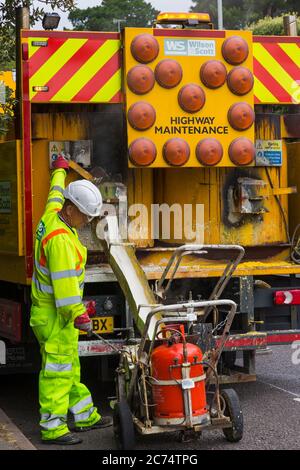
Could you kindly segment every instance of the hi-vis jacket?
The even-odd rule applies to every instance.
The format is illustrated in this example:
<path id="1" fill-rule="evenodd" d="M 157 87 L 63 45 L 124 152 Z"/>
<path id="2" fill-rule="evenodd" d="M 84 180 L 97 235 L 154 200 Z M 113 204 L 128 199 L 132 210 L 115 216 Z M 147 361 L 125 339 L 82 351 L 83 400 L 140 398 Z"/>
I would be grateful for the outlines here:
<path id="1" fill-rule="evenodd" d="M 34 273 L 32 279 L 32 306 L 41 309 L 55 308 L 57 313 L 67 321 L 73 322 L 75 318 L 85 312 L 85 307 L 82 300 L 87 251 L 78 238 L 77 230 L 69 228 L 58 216 L 64 202 L 63 191 L 65 187 L 65 179 L 66 173 L 64 169 L 58 169 L 53 171 L 50 190 L 45 211 L 41 219 L 36 232 Z"/>

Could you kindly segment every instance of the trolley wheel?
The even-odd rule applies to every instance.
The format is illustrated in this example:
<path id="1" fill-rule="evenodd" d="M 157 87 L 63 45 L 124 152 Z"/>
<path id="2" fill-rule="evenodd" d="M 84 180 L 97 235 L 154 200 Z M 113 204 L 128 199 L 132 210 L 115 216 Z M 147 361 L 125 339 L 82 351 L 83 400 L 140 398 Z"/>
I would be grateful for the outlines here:
<path id="1" fill-rule="evenodd" d="M 115 405 L 114 409 L 113 418 L 113 422 L 114 432 L 118 447 L 123 450 L 132 450 L 135 445 L 135 436 L 134 425 L 131 412 L 128 404 L 126 400 L 123 399 Z"/>
<path id="2" fill-rule="evenodd" d="M 240 402 L 239 398 L 235 390 L 231 389 L 222 389 L 221 394 L 225 402 L 225 406 L 224 415 L 230 418 L 232 424 L 232 428 L 223 428 L 223 432 L 227 441 L 232 442 L 237 442 L 241 440 L 243 436 L 243 414 L 241 409 Z"/>

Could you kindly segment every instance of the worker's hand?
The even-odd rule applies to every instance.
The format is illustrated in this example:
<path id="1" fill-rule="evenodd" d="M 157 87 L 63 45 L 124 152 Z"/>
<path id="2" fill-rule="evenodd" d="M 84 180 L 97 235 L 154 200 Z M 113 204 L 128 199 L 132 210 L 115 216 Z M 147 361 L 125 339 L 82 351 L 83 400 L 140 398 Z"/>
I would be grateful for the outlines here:
<path id="1" fill-rule="evenodd" d="M 59 155 L 56 160 L 52 163 L 52 168 L 54 169 L 58 169 L 62 168 L 66 170 L 70 169 L 69 168 L 69 164 L 67 159 L 61 155 Z"/>
<path id="2" fill-rule="evenodd" d="M 85 313 L 77 317 L 76 318 L 74 322 L 74 327 L 82 331 L 84 331 L 88 333 L 91 333 L 93 329 L 92 324 L 92 322 L 87 312 L 85 312 Z"/>
<path id="3" fill-rule="evenodd" d="M 93 316 L 96 315 L 96 301 L 94 300 L 89 300 L 91 301 L 84 302 L 86 308 L 86 312 L 89 316 Z"/>

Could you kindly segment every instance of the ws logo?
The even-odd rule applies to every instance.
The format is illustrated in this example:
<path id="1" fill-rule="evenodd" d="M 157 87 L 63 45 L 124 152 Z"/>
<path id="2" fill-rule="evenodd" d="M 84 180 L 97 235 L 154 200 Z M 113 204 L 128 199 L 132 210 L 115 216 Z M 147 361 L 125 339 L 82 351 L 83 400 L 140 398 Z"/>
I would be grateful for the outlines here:
<path id="1" fill-rule="evenodd" d="M 165 39 L 164 42 L 164 51 L 165 55 L 188 55 L 188 53 L 187 40 L 181 40 L 173 39 L 175 40 Z"/>

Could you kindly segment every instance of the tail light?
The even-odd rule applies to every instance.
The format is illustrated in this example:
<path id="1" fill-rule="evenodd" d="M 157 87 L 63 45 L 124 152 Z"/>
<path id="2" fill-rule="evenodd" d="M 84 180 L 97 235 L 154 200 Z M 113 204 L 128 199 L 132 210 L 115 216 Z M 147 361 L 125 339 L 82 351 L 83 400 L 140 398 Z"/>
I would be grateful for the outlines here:
<path id="1" fill-rule="evenodd" d="M 134 58 L 139 62 L 144 63 L 148 63 L 153 61 L 157 56 L 159 52 L 159 46 L 158 42 L 152 35 L 148 34 L 143 34 L 136 36 L 132 42 L 131 47 L 131 52 Z"/>
<path id="2" fill-rule="evenodd" d="M 229 64 L 233 65 L 237 65 L 243 62 L 247 59 L 249 53 L 249 49 L 246 41 L 242 37 L 236 36 L 232 36 L 225 40 L 222 46 L 222 53 L 224 58 Z"/>
<path id="3" fill-rule="evenodd" d="M 148 66 L 139 65 L 130 69 L 127 75 L 127 83 L 130 90 L 134 93 L 139 95 L 148 93 L 154 86 L 155 82 L 155 77 L 153 72 Z"/>
<path id="4" fill-rule="evenodd" d="M 164 144 L 163 151 L 163 155 L 166 161 L 169 165 L 176 166 L 181 166 L 185 164 L 188 160 L 190 155 L 190 150 L 189 146 L 186 141 L 180 138 L 174 138 L 169 140 Z"/>
<path id="5" fill-rule="evenodd" d="M 150 139 L 142 138 L 138 138 L 130 144 L 129 149 L 129 157 L 133 164 L 139 166 L 147 166 L 153 163 L 156 157 L 157 153 L 156 147 L 154 143 Z"/>
<path id="6" fill-rule="evenodd" d="M 274 294 L 274 303 L 277 305 L 293 305 L 300 304 L 300 289 L 294 289 L 292 290 L 285 290 L 275 291 Z"/>
<path id="7" fill-rule="evenodd" d="M 201 66 L 200 73 L 200 78 L 204 85 L 209 88 L 214 89 L 218 88 L 224 84 L 226 80 L 227 75 L 227 71 L 225 65 L 221 61 L 215 60 L 211 60 L 206 62 Z"/>
<path id="8" fill-rule="evenodd" d="M 163 87 L 168 89 L 177 86 L 181 82 L 183 73 L 181 65 L 177 61 L 169 59 L 165 59 L 158 63 L 155 69 L 155 77 L 158 83 Z"/>
<path id="9" fill-rule="evenodd" d="M 128 121 L 132 127 L 138 130 L 146 130 L 150 128 L 154 123 L 156 118 L 156 114 L 154 109 L 152 105 L 146 102 L 139 101 L 135 103 L 129 108 L 128 113 Z"/>
<path id="10" fill-rule="evenodd" d="M 206 98 L 205 93 L 199 85 L 195 84 L 190 84 L 183 86 L 180 90 L 178 94 L 178 101 L 181 108 L 185 111 L 189 113 L 195 113 L 201 110 L 205 103 Z"/>

